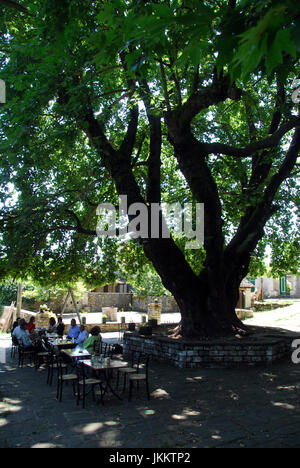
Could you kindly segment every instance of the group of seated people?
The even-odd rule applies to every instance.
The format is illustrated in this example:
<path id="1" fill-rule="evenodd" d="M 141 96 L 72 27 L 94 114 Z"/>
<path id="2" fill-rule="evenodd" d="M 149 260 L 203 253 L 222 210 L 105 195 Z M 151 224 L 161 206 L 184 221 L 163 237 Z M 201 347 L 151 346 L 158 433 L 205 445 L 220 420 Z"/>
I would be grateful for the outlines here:
<path id="1" fill-rule="evenodd" d="M 12 332 L 12 336 L 15 337 L 20 345 L 29 350 L 36 350 L 42 347 L 41 336 L 35 332 L 35 317 L 31 317 L 28 324 L 24 319 L 17 319 L 13 326 Z M 73 318 L 67 334 L 67 339 L 71 339 L 75 343 L 90 351 L 94 351 L 97 344 L 102 340 L 101 335 L 101 330 L 99 326 L 94 326 L 91 330 L 90 334 L 86 331 L 85 327 L 82 323 L 79 327 Z M 58 317 L 57 323 L 54 317 L 49 318 L 49 325 L 47 331 L 49 333 L 54 333 L 63 338 L 65 326 L 61 317 Z"/>

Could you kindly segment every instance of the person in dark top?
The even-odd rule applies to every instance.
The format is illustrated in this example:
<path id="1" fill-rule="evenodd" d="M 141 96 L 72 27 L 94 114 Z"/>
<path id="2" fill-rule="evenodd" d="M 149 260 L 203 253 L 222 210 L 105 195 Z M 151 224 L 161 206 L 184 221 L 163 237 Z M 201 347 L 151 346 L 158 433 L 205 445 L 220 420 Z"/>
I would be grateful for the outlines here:
<path id="1" fill-rule="evenodd" d="M 20 322 L 21 319 L 19 318 L 17 318 L 15 322 L 14 322 L 12 327 L 11 334 L 12 334 L 15 329 L 15 328 L 19 326 Z"/>
<path id="2" fill-rule="evenodd" d="M 64 334 L 64 332 L 65 326 L 63 322 L 62 317 L 58 317 L 58 323 L 56 328 L 56 332 L 58 336 L 62 337 Z"/>

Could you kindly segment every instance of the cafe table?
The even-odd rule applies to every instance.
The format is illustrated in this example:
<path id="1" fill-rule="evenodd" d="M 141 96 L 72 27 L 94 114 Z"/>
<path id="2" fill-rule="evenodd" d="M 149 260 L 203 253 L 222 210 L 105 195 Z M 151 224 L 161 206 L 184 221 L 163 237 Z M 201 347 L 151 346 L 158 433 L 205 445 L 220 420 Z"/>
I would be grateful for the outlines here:
<path id="1" fill-rule="evenodd" d="M 77 345 L 78 347 L 77 343 L 71 343 L 73 342 L 69 339 L 52 338 L 48 339 L 48 341 L 51 345 L 56 347 L 61 350 L 66 349 L 76 348 Z"/>
<path id="2" fill-rule="evenodd" d="M 62 353 L 66 354 L 69 357 L 73 359 L 79 358 L 84 358 L 86 359 L 92 355 L 84 348 L 79 348 L 77 344 L 77 347 L 72 349 L 73 348 L 62 349 Z"/>
<path id="3" fill-rule="evenodd" d="M 120 400 L 123 400 L 120 396 L 112 387 L 110 383 L 112 376 L 112 371 L 122 368 L 128 367 L 128 363 L 120 360 L 115 360 L 111 359 L 109 364 L 105 364 L 105 361 L 101 362 L 97 361 L 93 362 L 89 359 L 87 360 L 82 360 L 81 363 L 88 368 L 96 373 L 103 373 L 106 384 L 104 390 L 104 395 L 110 390 L 112 394 Z"/>

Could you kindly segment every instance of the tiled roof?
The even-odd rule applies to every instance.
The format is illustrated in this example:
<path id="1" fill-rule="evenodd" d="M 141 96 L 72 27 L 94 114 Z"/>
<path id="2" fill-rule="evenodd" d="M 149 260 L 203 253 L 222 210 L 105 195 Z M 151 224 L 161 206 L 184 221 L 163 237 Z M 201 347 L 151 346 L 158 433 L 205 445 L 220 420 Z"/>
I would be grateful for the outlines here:
<path id="1" fill-rule="evenodd" d="M 244 278 L 241 283 L 240 286 L 242 288 L 253 288 L 256 286 L 253 284 L 245 278 Z"/>

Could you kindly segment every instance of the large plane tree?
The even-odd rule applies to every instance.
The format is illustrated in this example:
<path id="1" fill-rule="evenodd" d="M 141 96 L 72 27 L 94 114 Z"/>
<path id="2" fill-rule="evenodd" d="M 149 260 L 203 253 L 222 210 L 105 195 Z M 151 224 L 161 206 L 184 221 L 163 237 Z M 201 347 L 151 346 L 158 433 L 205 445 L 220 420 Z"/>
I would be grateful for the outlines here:
<path id="1" fill-rule="evenodd" d="M 240 282 L 247 274 L 251 260 L 267 242 L 286 236 L 291 265 L 299 261 L 297 222 L 295 208 L 299 202 L 297 178 L 300 137 L 296 84 L 299 49 L 299 17 L 296 2 L 207 1 L 203 2 L 190 0 L 148 1 L 29 0 L 17 3 L 27 8 L 24 14 L 1 5 L 0 76 L 7 84 L 7 104 L 1 106 L 1 242 L 0 263 L 2 275 L 30 275 L 40 280 L 73 279 L 80 275 L 96 279 L 114 277 L 121 257 L 132 270 L 131 260 L 145 258 L 153 265 L 163 284 L 175 297 L 182 315 L 180 333 L 186 338 L 231 334 L 244 327 L 235 314 Z M 197 251 L 186 252 L 181 238 L 141 238 L 124 248 L 111 239 L 96 239 L 97 205 L 106 202 L 118 203 L 118 195 L 126 195 L 129 203 L 193 202 L 204 204 L 204 246 Z"/>

